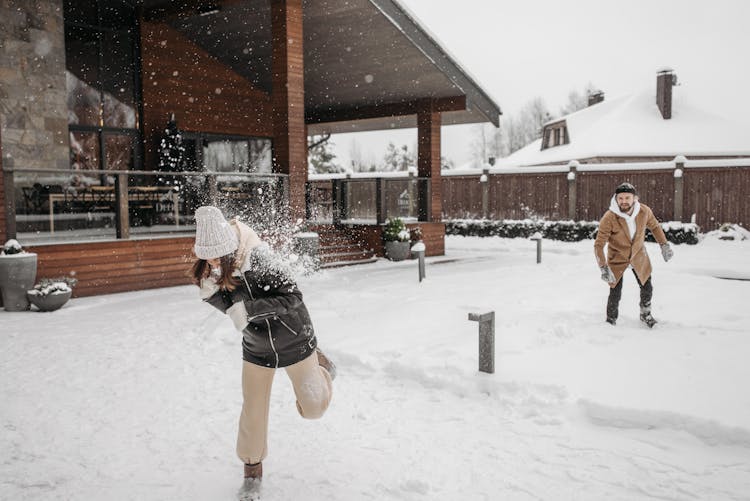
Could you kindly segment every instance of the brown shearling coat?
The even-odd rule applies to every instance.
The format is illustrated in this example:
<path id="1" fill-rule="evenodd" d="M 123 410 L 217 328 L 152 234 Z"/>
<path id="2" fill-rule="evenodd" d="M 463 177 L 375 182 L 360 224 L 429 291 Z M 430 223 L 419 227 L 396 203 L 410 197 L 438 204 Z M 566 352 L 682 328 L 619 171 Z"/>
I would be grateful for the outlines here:
<path id="1" fill-rule="evenodd" d="M 641 283 L 645 283 L 650 277 L 652 269 L 648 254 L 644 245 L 646 228 L 650 229 L 659 244 L 667 243 L 666 237 L 659 223 L 648 206 L 640 203 L 640 210 L 636 217 L 636 234 L 631 243 L 627 222 L 608 209 L 600 221 L 597 237 L 594 246 L 597 262 L 599 266 L 609 265 L 616 278 L 615 282 L 610 284 L 610 287 L 615 287 L 621 278 L 628 265 L 632 266 Z M 605 261 L 604 250 L 604 244 L 608 244 L 607 257 Z"/>

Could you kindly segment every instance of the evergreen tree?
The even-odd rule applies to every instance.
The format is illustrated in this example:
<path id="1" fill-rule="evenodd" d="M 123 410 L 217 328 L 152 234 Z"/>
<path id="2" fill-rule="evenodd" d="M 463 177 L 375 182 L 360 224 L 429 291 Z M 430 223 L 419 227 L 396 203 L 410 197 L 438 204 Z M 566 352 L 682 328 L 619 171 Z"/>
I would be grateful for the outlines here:
<path id="1" fill-rule="evenodd" d="M 174 114 L 172 114 L 165 130 L 165 135 L 161 140 L 158 152 L 159 156 L 159 160 L 158 169 L 163 172 L 178 172 L 182 170 L 185 151 L 185 147 L 182 143 L 182 136 L 177 126 Z M 180 185 L 179 178 L 171 177 L 159 177 L 160 184 L 177 186 Z"/>
<path id="2" fill-rule="evenodd" d="M 346 169 L 334 161 L 336 157 L 331 148 L 335 145 L 329 139 L 330 135 L 326 136 L 312 136 L 308 145 L 308 165 L 309 173 L 316 173 L 320 174 L 327 173 L 336 173 L 345 172 Z"/>
<path id="3" fill-rule="evenodd" d="M 389 142 L 386 153 L 384 157 L 385 171 L 407 171 L 410 166 L 416 165 L 414 152 L 409 151 L 407 144 L 397 148 L 393 142 Z"/>

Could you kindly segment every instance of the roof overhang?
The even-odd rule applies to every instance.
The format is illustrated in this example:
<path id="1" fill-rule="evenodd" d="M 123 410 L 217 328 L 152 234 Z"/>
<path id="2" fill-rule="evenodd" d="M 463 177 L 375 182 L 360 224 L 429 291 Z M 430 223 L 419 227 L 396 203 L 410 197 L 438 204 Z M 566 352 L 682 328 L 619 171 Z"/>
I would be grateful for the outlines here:
<path id="1" fill-rule="evenodd" d="M 305 118 L 310 134 L 416 127 L 416 112 L 426 109 L 442 112 L 443 125 L 490 122 L 497 126 L 501 112 L 498 105 L 416 20 L 397 0 L 303 0 L 304 18 L 304 44 Z M 143 0 L 144 18 L 167 22 L 216 58 L 265 92 L 271 93 L 271 13 L 269 0 L 183 0 L 179 3 L 160 0 Z"/>

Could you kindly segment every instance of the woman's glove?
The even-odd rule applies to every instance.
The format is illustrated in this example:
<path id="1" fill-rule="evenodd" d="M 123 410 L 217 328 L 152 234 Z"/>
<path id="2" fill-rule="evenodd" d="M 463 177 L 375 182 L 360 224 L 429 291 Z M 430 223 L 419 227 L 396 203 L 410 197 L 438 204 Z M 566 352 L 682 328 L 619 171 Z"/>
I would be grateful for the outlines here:
<path id="1" fill-rule="evenodd" d="M 229 316 L 233 322 L 235 327 L 238 331 L 242 332 L 248 324 L 248 314 L 247 310 L 243 301 L 235 302 L 231 307 L 228 308 L 226 312 Z"/>
<path id="2" fill-rule="evenodd" d="M 664 261 L 667 262 L 673 257 L 674 253 L 669 243 L 663 243 L 665 244 L 661 244 L 661 251 Z"/>
<path id="3" fill-rule="evenodd" d="M 218 291 L 219 291 L 219 287 L 215 280 L 212 277 L 202 278 L 200 285 L 200 289 L 199 291 L 201 299 L 206 299 L 210 297 Z"/>
<path id="4" fill-rule="evenodd" d="M 614 275 L 612 271 L 608 265 L 607 265 L 600 267 L 601 275 L 601 279 L 606 282 L 609 283 L 614 283 L 616 280 Z"/>

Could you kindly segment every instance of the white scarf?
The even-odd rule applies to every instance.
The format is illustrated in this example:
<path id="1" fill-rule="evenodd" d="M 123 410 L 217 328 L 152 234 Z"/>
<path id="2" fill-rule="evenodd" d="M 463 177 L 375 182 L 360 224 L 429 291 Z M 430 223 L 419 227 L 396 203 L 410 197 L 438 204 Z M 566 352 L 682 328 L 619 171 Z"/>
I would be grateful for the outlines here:
<path id="1" fill-rule="evenodd" d="M 633 206 L 632 214 L 628 214 L 621 211 L 618 205 L 616 200 L 616 196 L 613 196 L 610 205 L 609 210 L 626 221 L 630 235 L 630 240 L 633 241 L 636 231 L 636 223 L 635 219 L 638 214 L 640 210 L 640 204 L 636 199 Z"/>

